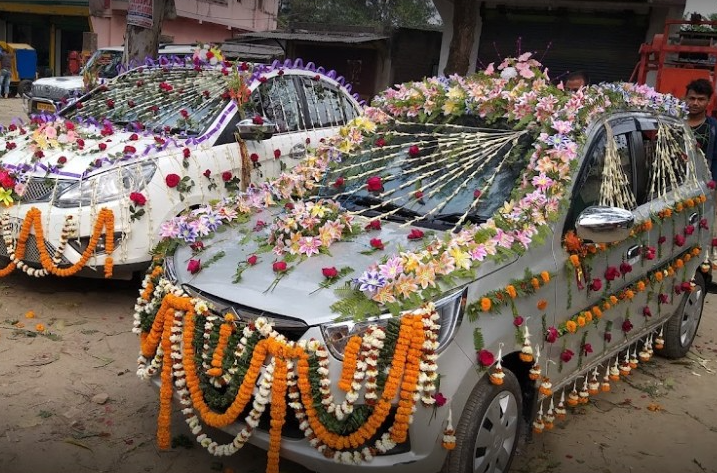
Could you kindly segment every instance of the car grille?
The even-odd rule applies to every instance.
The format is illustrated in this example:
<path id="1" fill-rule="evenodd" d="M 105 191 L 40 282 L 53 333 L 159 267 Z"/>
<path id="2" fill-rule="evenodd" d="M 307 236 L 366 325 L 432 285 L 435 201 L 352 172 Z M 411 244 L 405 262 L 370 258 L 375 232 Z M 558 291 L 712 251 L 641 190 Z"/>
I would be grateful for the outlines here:
<path id="1" fill-rule="evenodd" d="M 37 246 L 37 241 L 34 234 L 30 234 L 27 240 L 25 254 L 23 260 L 25 263 L 33 265 L 40 265 L 40 253 Z M 51 257 L 55 255 L 56 248 L 45 239 L 45 246 Z M 6 248 L 5 244 L 0 244 L 0 257 L 8 258 L 7 248 Z M 68 266 L 73 264 L 68 260 L 63 255 L 60 262 L 60 266 Z"/>
<path id="2" fill-rule="evenodd" d="M 74 183 L 74 181 L 65 180 L 43 179 L 36 179 L 38 178 L 29 180 L 26 184 L 22 199 L 23 203 L 45 202 L 49 201 L 53 196 L 53 192 L 55 196 L 60 195 L 61 192 Z"/>
<path id="3" fill-rule="evenodd" d="M 32 89 L 32 97 L 45 98 L 50 99 L 55 101 L 59 101 L 71 95 L 71 91 L 63 88 L 50 85 L 37 84 L 33 84 Z"/>

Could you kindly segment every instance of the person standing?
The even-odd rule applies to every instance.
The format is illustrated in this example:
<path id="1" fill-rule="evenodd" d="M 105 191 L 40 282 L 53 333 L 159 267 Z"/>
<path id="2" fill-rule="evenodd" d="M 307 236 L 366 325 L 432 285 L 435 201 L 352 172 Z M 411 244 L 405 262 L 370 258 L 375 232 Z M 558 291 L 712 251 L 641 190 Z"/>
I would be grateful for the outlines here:
<path id="1" fill-rule="evenodd" d="M 698 79 L 691 82 L 687 85 L 685 100 L 688 111 L 687 122 L 691 129 L 697 142 L 697 146 L 702 150 L 708 162 L 713 180 L 717 180 L 717 120 L 707 115 L 707 107 L 714 91 L 710 82 L 705 79 Z"/>
<path id="2" fill-rule="evenodd" d="M 5 99 L 9 98 L 9 91 L 11 79 L 12 61 L 12 54 L 8 51 L 4 49 L 0 48 L 0 92 Z"/>

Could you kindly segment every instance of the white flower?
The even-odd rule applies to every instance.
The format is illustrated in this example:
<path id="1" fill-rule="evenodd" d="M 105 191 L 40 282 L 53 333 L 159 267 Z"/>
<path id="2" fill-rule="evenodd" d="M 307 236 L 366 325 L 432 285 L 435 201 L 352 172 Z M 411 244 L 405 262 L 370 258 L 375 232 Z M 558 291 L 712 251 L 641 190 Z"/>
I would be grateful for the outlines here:
<path id="1" fill-rule="evenodd" d="M 518 73 L 516 69 L 514 67 L 510 66 L 502 70 L 500 75 L 502 79 L 507 80 L 509 80 L 515 77 L 517 77 Z"/>

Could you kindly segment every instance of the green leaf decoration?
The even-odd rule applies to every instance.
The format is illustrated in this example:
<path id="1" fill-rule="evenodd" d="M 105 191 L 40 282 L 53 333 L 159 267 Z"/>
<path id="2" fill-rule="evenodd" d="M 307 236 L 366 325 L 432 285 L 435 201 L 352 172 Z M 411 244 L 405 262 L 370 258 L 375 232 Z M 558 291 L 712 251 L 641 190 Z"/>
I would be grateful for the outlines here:
<path id="1" fill-rule="evenodd" d="M 478 352 L 484 348 L 484 341 L 482 333 L 480 327 L 475 327 L 473 333 L 473 338 L 475 351 Z"/>

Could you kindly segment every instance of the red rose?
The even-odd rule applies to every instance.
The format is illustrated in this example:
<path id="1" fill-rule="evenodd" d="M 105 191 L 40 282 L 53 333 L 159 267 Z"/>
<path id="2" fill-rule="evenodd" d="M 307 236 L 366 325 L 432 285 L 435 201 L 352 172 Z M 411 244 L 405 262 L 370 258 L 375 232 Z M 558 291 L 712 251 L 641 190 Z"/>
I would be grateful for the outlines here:
<path id="1" fill-rule="evenodd" d="M 171 188 L 172 188 L 176 187 L 179 183 L 181 179 L 177 174 L 168 174 L 165 179 L 166 185 Z"/>
<path id="2" fill-rule="evenodd" d="M 223 181 L 226 182 L 230 181 L 232 178 L 232 173 L 229 171 L 223 171 L 221 175 Z"/>
<path id="3" fill-rule="evenodd" d="M 338 177 L 332 185 L 332 187 L 337 188 L 344 186 L 345 180 L 342 176 Z"/>
<path id="4" fill-rule="evenodd" d="M 626 319 L 622 324 L 622 331 L 626 333 L 630 332 L 633 328 L 633 325 L 629 319 Z"/>
<path id="5" fill-rule="evenodd" d="M 129 140 L 133 141 L 137 141 L 139 138 L 138 134 L 136 133 L 132 133 L 134 134 L 130 135 Z"/>
<path id="6" fill-rule="evenodd" d="M 647 260 L 653 260 L 656 256 L 656 249 L 653 247 L 646 247 L 644 250 L 644 255 Z"/>
<path id="7" fill-rule="evenodd" d="M 474 190 L 473 197 L 474 195 L 474 199 L 478 199 L 481 195 L 481 190 L 477 189 L 479 190 Z"/>
<path id="8" fill-rule="evenodd" d="M 633 268 L 632 267 L 628 262 L 622 262 L 620 265 L 620 272 L 624 275 L 631 272 Z"/>
<path id="9" fill-rule="evenodd" d="M 242 62 L 240 66 L 241 71 L 245 71 L 249 70 L 249 64 L 246 62 Z"/>
<path id="10" fill-rule="evenodd" d="M 250 156 L 250 160 L 255 163 L 259 161 L 259 155 L 256 153 L 252 153 Z"/>
<path id="11" fill-rule="evenodd" d="M 560 358 L 562 362 L 567 363 L 571 360 L 574 355 L 573 351 L 569 349 L 565 349 L 560 353 Z"/>
<path id="12" fill-rule="evenodd" d="M 693 234 L 695 230 L 695 227 L 692 225 L 687 225 L 684 229 L 684 233 L 688 236 Z"/>
<path id="13" fill-rule="evenodd" d="M 293 210 L 295 207 L 293 203 L 291 202 L 286 202 L 284 206 L 285 208 L 289 210 Z"/>
<path id="14" fill-rule="evenodd" d="M 418 229 L 413 228 L 407 237 L 410 240 L 415 240 L 422 239 L 424 236 L 424 232 Z"/>
<path id="15" fill-rule="evenodd" d="M 645 306 L 643 309 L 643 316 L 647 317 L 651 317 L 652 315 L 651 311 L 649 307 Z"/>
<path id="16" fill-rule="evenodd" d="M 552 326 L 547 329 L 547 332 L 545 338 L 548 343 L 554 343 L 558 338 L 559 337 L 559 333 L 557 329 L 553 326 Z"/>
<path id="17" fill-rule="evenodd" d="M 254 255 L 249 256 L 247 259 L 247 263 L 252 266 L 257 264 L 258 260 L 258 256 L 254 254 Z"/>
<path id="18" fill-rule="evenodd" d="M 183 156 L 185 159 L 190 157 L 191 153 L 190 149 L 188 148 L 184 148 L 183 151 Z"/>
<path id="19" fill-rule="evenodd" d="M 259 115 L 255 115 L 252 119 L 252 123 L 258 125 L 262 125 L 264 122 L 263 118 Z"/>
<path id="20" fill-rule="evenodd" d="M 64 156 L 60 156 L 57 161 L 57 162 L 59 165 L 63 165 L 66 164 L 67 160 L 68 159 Z"/>
<path id="21" fill-rule="evenodd" d="M 707 185 L 709 189 L 710 189 L 714 190 L 717 186 L 717 182 L 715 182 L 714 180 L 710 180 Z"/>
<path id="22" fill-rule="evenodd" d="M 107 107 L 111 109 L 114 108 L 115 103 L 114 100 L 110 99 L 109 98 L 106 102 Z"/>
<path id="23" fill-rule="evenodd" d="M 203 174 L 206 178 L 210 178 L 211 176 L 211 171 L 210 169 L 206 169 L 203 173 Z"/>
<path id="24" fill-rule="evenodd" d="M 150 109 L 154 114 L 158 113 L 159 109 L 159 107 L 155 105 L 154 105 L 150 107 Z"/>
<path id="25" fill-rule="evenodd" d="M 275 149 L 274 152 L 274 157 L 275 159 L 279 159 L 281 156 L 281 150 L 277 149 Z"/>
<path id="26" fill-rule="evenodd" d="M 599 291 L 602 287 L 602 283 L 601 279 L 597 278 L 594 278 L 590 285 L 590 289 L 593 291 Z"/>
<path id="27" fill-rule="evenodd" d="M 680 234 L 674 236 L 674 244 L 679 247 L 682 247 L 685 243 L 686 240 L 684 236 Z"/>
<path id="28" fill-rule="evenodd" d="M 417 191 L 414 193 L 414 197 L 417 199 L 422 199 L 424 194 L 423 193 L 422 191 Z"/>
<path id="29" fill-rule="evenodd" d="M 188 271 L 192 274 L 194 274 L 198 273 L 201 269 L 201 260 L 190 259 L 188 263 L 187 270 Z"/>
<path id="30" fill-rule="evenodd" d="M 274 272 L 281 273 L 286 271 L 287 267 L 287 263 L 283 261 L 277 261 L 273 263 L 272 268 Z"/>
<path id="31" fill-rule="evenodd" d="M 409 147 L 408 152 L 409 156 L 414 157 L 418 156 L 420 153 L 420 149 L 417 145 L 413 145 Z"/>
<path id="32" fill-rule="evenodd" d="M 75 128 L 75 126 L 73 122 L 68 120 L 65 120 L 64 124 L 67 130 L 74 130 Z"/>
<path id="33" fill-rule="evenodd" d="M 685 281 L 681 283 L 680 287 L 683 292 L 691 292 L 692 288 L 691 282 Z"/>
<path id="34" fill-rule="evenodd" d="M 34 152 L 34 157 L 38 159 L 40 159 L 44 157 L 44 155 L 43 151 L 39 150 L 38 150 Z"/>
<path id="35" fill-rule="evenodd" d="M 699 223 L 700 228 L 703 229 L 708 229 L 709 227 L 708 221 L 706 218 L 702 218 Z"/>
<path id="36" fill-rule="evenodd" d="M 385 146 L 386 142 L 384 138 L 380 137 L 375 141 L 375 145 L 380 148 Z"/>
<path id="37" fill-rule="evenodd" d="M 381 177 L 377 176 L 373 176 L 367 179 L 367 188 L 369 192 L 378 192 L 382 190 L 383 186 Z"/>
<path id="38" fill-rule="evenodd" d="M 305 140 L 305 142 L 307 145 L 311 143 L 311 140 L 308 136 Z"/>
<path id="39" fill-rule="evenodd" d="M 514 326 L 518 327 L 522 325 L 524 321 L 523 317 L 518 315 L 519 316 L 514 317 L 513 322 Z"/>
<path id="40" fill-rule="evenodd" d="M 133 100 L 129 100 L 128 102 L 128 106 L 131 108 L 134 108 L 136 105 L 134 101 Z"/>
<path id="41" fill-rule="evenodd" d="M 662 293 L 658 295 L 658 302 L 662 304 L 666 304 L 669 303 L 669 298 L 668 294 Z"/>
<path id="42" fill-rule="evenodd" d="M 126 154 L 135 154 L 136 152 L 136 148 L 132 146 L 128 145 L 126 145 L 123 150 L 123 153 Z"/>
<path id="43" fill-rule="evenodd" d="M 372 248 L 382 250 L 384 249 L 384 244 L 381 240 L 380 238 L 374 238 L 370 240 L 370 244 Z"/>
<path id="44" fill-rule="evenodd" d="M 8 150 L 12 150 L 16 148 L 17 147 L 16 143 L 12 142 L 7 142 L 6 145 L 6 149 Z"/>
<path id="45" fill-rule="evenodd" d="M 610 343 L 612 339 L 612 336 L 611 332 L 607 331 L 604 334 L 604 340 L 608 343 Z"/>
<path id="46" fill-rule="evenodd" d="M 481 349 L 478 354 L 478 361 L 483 367 L 487 367 L 492 365 L 495 361 L 495 357 L 491 351 L 485 349 Z"/>
<path id="47" fill-rule="evenodd" d="M 132 192 L 129 197 L 130 201 L 139 206 L 142 206 L 146 204 L 146 198 L 142 193 L 136 192 Z"/>
<path id="48" fill-rule="evenodd" d="M 338 275 L 338 270 L 334 267 L 325 267 L 327 268 L 322 268 L 322 273 L 325 278 L 329 279 L 336 278 Z"/>
<path id="49" fill-rule="evenodd" d="M 381 224 L 380 220 L 371 220 L 365 227 L 366 230 L 381 230 Z"/>
<path id="50" fill-rule="evenodd" d="M 204 249 L 204 244 L 202 241 L 198 241 L 190 244 L 190 248 L 195 252 L 196 252 L 200 251 Z"/>
<path id="51" fill-rule="evenodd" d="M 189 115 L 189 114 L 186 109 L 182 109 L 181 111 L 180 109 L 180 115 L 185 119 L 187 119 Z"/>
<path id="52" fill-rule="evenodd" d="M 620 276 L 620 272 L 617 268 L 613 266 L 610 266 L 606 269 L 604 277 L 609 281 L 612 281 L 616 279 L 616 278 Z"/>
<path id="53" fill-rule="evenodd" d="M 105 143 L 99 143 L 98 146 L 99 150 L 102 151 L 106 150 L 107 146 Z"/>
<path id="54" fill-rule="evenodd" d="M 445 405 L 448 399 L 444 396 L 440 392 L 433 395 L 434 401 L 435 399 L 435 404 L 437 407 L 441 407 Z"/>
<path id="55" fill-rule="evenodd" d="M 593 351 L 592 347 L 590 343 L 585 343 L 582 348 L 583 350 L 584 355 L 586 356 L 593 352 Z"/>
<path id="56" fill-rule="evenodd" d="M 666 237 L 663 235 L 658 238 L 658 244 L 662 244 L 666 242 Z"/>
<path id="57" fill-rule="evenodd" d="M 83 139 L 78 139 L 77 138 L 76 143 L 79 149 L 83 149 L 85 145 L 85 143 Z"/>

